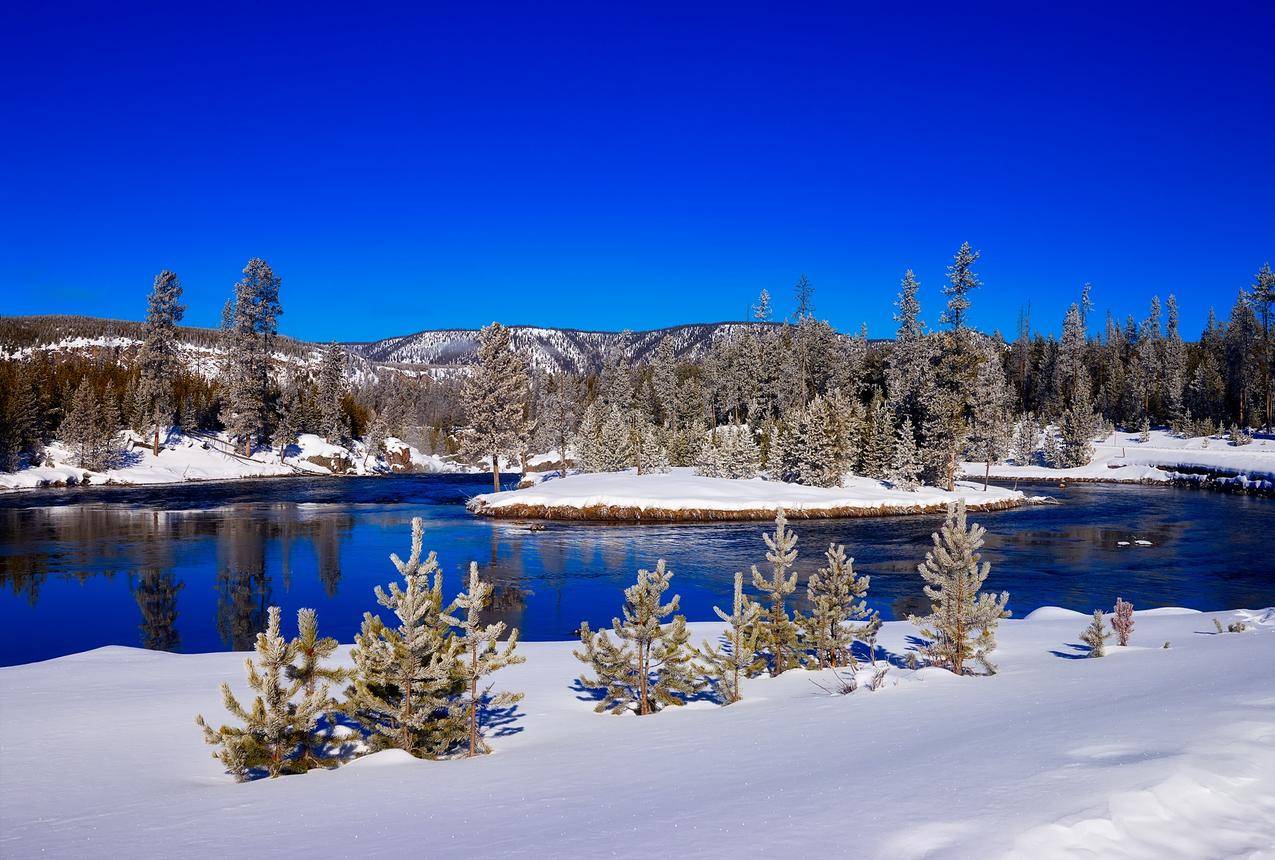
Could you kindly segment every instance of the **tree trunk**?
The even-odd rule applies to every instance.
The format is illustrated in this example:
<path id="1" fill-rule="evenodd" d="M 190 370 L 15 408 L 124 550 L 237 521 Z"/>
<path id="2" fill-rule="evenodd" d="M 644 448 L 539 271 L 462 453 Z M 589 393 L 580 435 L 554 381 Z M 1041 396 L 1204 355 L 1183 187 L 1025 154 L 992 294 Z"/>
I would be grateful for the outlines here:
<path id="1" fill-rule="evenodd" d="M 497 452 L 492 452 L 491 458 L 493 485 L 493 492 L 500 492 L 500 479 L 499 458 Z"/>
<path id="2" fill-rule="evenodd" d="M 245 444 L 245 452 L 244 456 L 247 458 L 251 458 L 251 435 L 245 437 L 244 446 Z"/>
<path id="3" fill-rule="evenodd" d="M 158 458 L 159 455 L 159 431 L 158 426 L 155 427 L 153 441 L 153 455 Z"/>
<path id="4" fill-rule="evenodd" d="M 477 708 L 478 704 L 476 667 L 471 677 L 470 692 L 470 733 L 469 756 L 474 757 L 478 751 L 478 731 Z M 473 647 L 475 652 L 474 657 L 475 665 L 477 658 L 476 651 L 477 647 L 476 642 Z"/>
<path id="5" fill-rule="evenodd" d="M 988 488 L 988 484 L 990 475 L 990 470 L 991 460 L 990 455 L 987 461 L 986 460 L 985 477 L 983 491 L 987 492 Z"/>

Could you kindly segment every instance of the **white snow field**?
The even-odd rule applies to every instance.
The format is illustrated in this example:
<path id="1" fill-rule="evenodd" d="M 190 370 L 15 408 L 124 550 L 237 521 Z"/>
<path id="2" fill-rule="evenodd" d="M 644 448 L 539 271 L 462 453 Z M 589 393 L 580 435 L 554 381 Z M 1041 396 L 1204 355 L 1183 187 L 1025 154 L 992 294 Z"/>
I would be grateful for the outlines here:
<path id="1" fill-rule="evenodd" d="M 581 668 L 568 642 L 520 644 L 528 662 L 497 674 L 498 687 L 525 691 L 516 720 L 491 739 L 494 754 L 471 760 L 425 761 L 386 751 L 331 770 L 236 785 L 213 759 L 192 719 L 199 712 L 220 723 L 219 681 L 246 693 L 241 654 L 174 655 L 113 646 L 41 663 L 0 669 L 0 855 L 7 857 L 427 857 L 746 856 L 1219 858 L 1275 856 L 1275 609 L 1201 614 L 1184 609 L 1137 612 L 1132 644 L 1098 659 L 1080 658 L 1076 644 L 1088 615 L 1051 607 L 1000 625 L 997 676 L 958 678 L 938 669 L 891 668 L 884 689 L 831 697 L 812 684 L 832 674 L 799 670 L 747 682 L 744 702 L 724 708 L 702 701 L 646 717 L 600 715 L 570 686 Z M 879 644 L 900 656 L 913 629 L 905 622 L 886 623 Z M 1214 634 L 1213 618 L 1246 621 L 1248 632 Z M 721 629 L 716 623 L 694 624 L 694 642 Z"/>
<path id="2" fill-rule="evenodd" d="M 959 483 L 953 494 L 930 486 L 907 492 L 875 480 L 848 476 L 843 487 L 823 488 L 758 479 L 728 479 L 697 476 L 692 468 L 674 468 L 668 472 L 639 475 L 634 471 L 580 474 L 558 479 L 546 479 L 526 488 L 476 496 L 469 503 L 470 510 L 484 515 L 578 519 L 704 520 L 721 519 L 770 519 L 782 507 L 790 517 L 828 517 L 939 511 L 955 499 L 964 499 L 971 510 L 1013 507 L 1028 501 L 1022 493 L 993 486 L 984 491 L 981 484 Z"/>
<path id="3" fill-rule="evenodd" d="M 1184 477 L 1182 470 L 1204 470 L 1235 476 L 1235 481 L 1244 485 L 1268 489 L 1275 487 L 1275 439 L 1255 438 L 1249 445 L 1233 446 L 1227 440 L 1215 437 L 1181 438 L 1162 430 L 1150 431 L 1148 442 L 1140 442 L 1138 432 L 1115 432 L 1094 445 L 1094 456 L 1091 463 L 1083 467 L 1059 469 L 1036 465 L 991 464 L 991 477 L 1006 478 L 1119 482 L 1165 482 Z M 963 472 L 970 478 L 982 477 L 986 469 L 985 462 L 962 462 Z"/>
<path id="4" fill-rule="evenodd" d="M 156 457 L 144 438 L 134 437 L 136 444 L 125 453 L 126 465 L 101 472 L 91 471 L 75 466 L 73 452 L 58 444 L 47 445 L 46 452 L 52 463 L 11 473 L 0 472 L 0 490 L 30 489 L 51 486 L 90 484 L 146 485 L 180 483 L 186 481 L 228 480 L 306 474 L 332 474 L 332 469 L 309 460 L 314 457 L 342 458 L 350 463 L 352 474 L 370 474 L 386 470 L 384 464 L 364 456 L 365 451 L 358 442 L 353 449 L 327 443 L 321 436 L 301 433 L 297 444 L 290 447 L 286 459 L 281 461 L 277 449 L 258 448 L 251 458 L 246 458 L 227 440 L 217 435 L 186 436 L 173 432 Z M 387 440 L 387 448 L 410 460 L 415 471 L 432 472 L 475 471 L 431 454 L 425 454 L 401 441 L 392 438 Z"/>

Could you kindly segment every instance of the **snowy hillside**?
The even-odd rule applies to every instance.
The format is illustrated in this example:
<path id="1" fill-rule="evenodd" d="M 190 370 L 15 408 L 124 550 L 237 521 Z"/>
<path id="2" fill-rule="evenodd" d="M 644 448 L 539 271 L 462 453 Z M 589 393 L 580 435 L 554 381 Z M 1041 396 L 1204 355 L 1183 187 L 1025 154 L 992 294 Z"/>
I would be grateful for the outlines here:
<path id="1" fill-rule="evenodd" d="M 192 717 L 224 715 L 217 684 L 227 679 L 241 698 L 246 692 L 242 653 L 178 655 L 113 646 L 41 663 L 0 669 L 0 852 L 7 857 L 204 857 L 405 856 L 415 846 L 428 857 L 650 857 L 653 852 L 701 857 L 802 856 L 924 857 L 1133 858 L 1270 856 L 1275 834 L 1275 610 L 1200 614 L 1185 610 L 1139 611 L 1130 647 L 1111 647 L 1102 659 L 1079 659 L 1078 636 L 1088 617 L 1054 607 L 1000 623 L 996 676 L 959 678 L 937 668 L 909 670 L 902 662 L 913 626 L 889 621 L 880 633 L 881 659 L 894 661 L 882 689 L 832 697 L 811 682 L 832 683 L 831 671 L 796 670 L 745 681 L 743 702 L 724 708 L 701 701 L 646 717 L 599 715 L 571 684 L 580 671 L 571 642 L 521 643 L 527 663 L 500 671 L 495 684 L 527 694 L 508 723 L 492 731 L 492 756 L 428 762 L 388 750 L 331 770 L 236 785 L 211 756 Z M 1246 633 L 1214 635 L 1213 619 L 1247 621 Z M 693 624 L 693 642 L 716 635 L 719 623 Z"/>
<path id="2" fill-rule="evenodd" d="M 642 363 L 655 349 L 663 337 L 671 337 L 678 358 L 700 359 L 712 343 L 736 330 L 773 324 L 724 322 L 720 323 L 693 324 L 639 332 L 606 332 L 524 326 L 510 326 L 512 346 L 533 368 L 546 371 L 586 372 L 599 369 L 608 350 L 617 349 L 632 363 Z M 477 350 L 477 331 L 466 329 L 424 331 L 368 343 L 345 343 L 346 348 L 375 362 L 453 366 L 471 363 Z"/>

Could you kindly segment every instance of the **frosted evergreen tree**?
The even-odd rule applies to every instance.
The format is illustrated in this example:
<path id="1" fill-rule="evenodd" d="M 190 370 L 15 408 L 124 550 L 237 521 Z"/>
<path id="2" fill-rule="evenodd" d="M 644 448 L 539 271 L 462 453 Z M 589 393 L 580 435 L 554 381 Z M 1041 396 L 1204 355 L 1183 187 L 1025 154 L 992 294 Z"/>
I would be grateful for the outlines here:
<path id="1" fill-rule="evenodd" d="M 1056 429 L 1051 426 L 1044 427 L 1041 448 L 1041 457 L 1045 465 L 1054 468 L 1062 468 L 1064 462 L 1059 434 Z"/>
<path id="2" fill-rule="evenodd" d="M 517 453 L 524 444 L 532 429 L 526 415 L 526 400 L 530 384 L 525 362 L 512 350 L 509 329 L 494 322 L 480 330 L 477 362 L 465 383 L 463 398 L 468 425 L 461 434 L 461 454 L 472 461 L 489 458 L 494 492 L 500 489 L 500 456 Z"/>
<path id="3" fill-rule="evenodd" d="M 864 430 L 860 461 L 860 474 L 878 480 L 884 480 L 890 472 L 897 438 L 889 410 L 880 396 L 874 398 L 868 410 Z"/>
<path id="4" fill-rule="evenodd" d="M 1115 606 L 1111 624 L 1119 646 L 1127 646 L 1135 624 L 1133 616 L 1133 604 L 1118 597 Z"/>
<path id="5" fill-rule="evenodd" d="M 282 393 L 278 405 L 278 413 L 271 437 L 271 444 L 278 449 L 280 462 L 284 462 L 288 447 L 297 443 L 301 429 L 302 407 L 300 402 L 301 396 L 295 384 L 289 384 Z"/>
<path id="6" fill-rule="evenodd" d="M 601 443 L 602 425 L 606 417 L 607 411 L 599 398 L 587 404 L 582 414 L 581 419 L 572 443 L 577 468 L 584 472 L 593 472 L 602 471 L 599 467 L 602 459 Z"/>
<path id="7" fill-rule="evenodd" d="M 1161 308 L 1158 296 L 1153 296 L 1148 316 L 1139 327 L 1131 377 L 1133 384 L 1133 392 L 1137 399 L 1138 417 L 1150 420 L 1152 408 L 1152 398 L 1160 387 L 1159 382 L 1162 365 L 1163 335 L 1161 329 Z"/>
<path id="8" fill-rule="evenodd" d="M 634 388 L 631 369 L 621 347 L 613 345 L 605 356 L 602 370 L 599 380 L 599 394 L 606 405 L 616 407 L 622 410 L 628 410 L 634 407 Z M 631 334 L 627 331 L 622 333 L 621 338 L 625 339 Z"/>
<path id="9" fill-rule="evenodd" d="M 108 447 L 106 439 L 108 432 L 102 419 L 102 404 L 88 378 L 82 378 L 64 409 L 59 435 L 73 453 L 77 463 L 81 468 L 97 471 L 108 467 Z"/>
<path id="10" fill-rule="evenodd" d="M 325 766 L 331 763 L 312 740 L 318 729 L 318 721 L 331 706 L 328 686 L 316 681 L 307 692 L 305 682 L 293 677 L 298 650 L 297 640 L 290 642 L 280 634 L 280 607 L 270 606 L 267 629 L 256 636 L 256 662 L 251 658 L 245 661 L 249 686 L 258 694 L 248 708 L 235 697 L 228 683 L 222 683 L 223 706 L 244 725 L 213 728 L 199 715 L 196 720 L 209 744 L 219 748 L 214 754 L 237 779 L 245 780 L 260 772 L 273 778 L 283 774 L 303 772 L 316 765 Z"/>
<path id="11" fill-rule="evenodd" d="M 1034 463 L 1039 446 L 1041 431 L 1040 425 L 1033 413 L 1028 412 L 1021 415 L 1016 425 L 1011 454 L 1016 465 L 1030 465 Z"/>
<path id="12" fill-rule="evenodd" d="M 667 472 L 669 468 L 669 458 L 656 427 L 641 413 L 631 410 L 628 421 L 630 438 L 629 447 L 632 457 L 632 465 L 639 475 L 651 473 Z"/>
<path id="13" fill-rule="evenodd" d="M 321 688 L 332 689 L 332 686 L 348 680 L 349 672 L 342 668 L 326 665 L 338 647 L 337 639 L 319 636 L 316 610 L 304 608 L 298 611 L 298 636 L 293 640 L 294 658 L 286 670 L 290 680 L 300 685 L 300 694 L 307 698 L 319 695 Z M 332 767 L 338 762 L 326 751 L 334 742 L 331 732 L 336 701 L 327 696 L 327 706 L 323 709 L 328 723 L 327 731 L 315 729 L 303 741 L 299 756 L 302 764 L 308 767 Z"/>
<path id="14" fill-rule="evenodd" d="M 677 360 L 673 339 L 666 335 L 660 339 L 651 364 L 651 374 L 650 385 L 653 399 L 658 409 L 658 417 L 664 429 L 674 429 L 677 419 L 677 399 L 678 387 Z"/>
<path id="15" fill-rule="evenodd" d="M 797 583 L 797 573 L 787 573 L 794 565 L 797 555 L 797 535 L 787 528 L 785 513 L 780 509 L 776 516 L 774 534 L 762 533 L 768 551 L 765 557 L 771 568 L 769 580 L 763 576 L 754 564 L 751 569 L 753 586 L 765 594 L 768 600 L 768 608 L 761 622 L 760 644 L 769 655 L 770 675 L 775 676 L 798 665 L 798 629 L 787 611 L 785 599 L 795 591 Z"/>
<path id="16" fill-rule="evenodd" d="M 582 396 L 574 377 L 567 373 L 557 373 L 549 381 L 549 389 L 544 401 L 537 424 L 537 429 L 548 448 L 557 451 L 560 459 L 559 475 L 565 477 L 567 473 L 568 450 L 571 446 L 573 433 L 581 416 L 579 405 Z M 578 460 L 580 452 L 575 452 Z"/>
<path id="17" fill-rule="evenodd" d="M 813 319 L 815 314 L 813 302 L 814 289 L 807 276 L 803 272 L 794 286 L 794 301 L 795 307 L 793 318 L 795 322 Z"/>
<path id="18" fill-rule="evenodd" d="M 907 491 L 915 491 L 919 485 L 921 470 L 919 450 L 916 443 L 914 430 L 910 418 L 905 416 L 898 430 L 888 479 L 895 487 Z"/>
<path id="19" fill-rule="evenodd" d="M 767 289 L 763 288 L 760 292 L 757 303 L 752 306 L 752 319 L 758 322 L 769 322 L 772 317 L 771 297 Z"/>
<path id="20" fill-rule="evenodd" d="M 510 706 L 521 700 L 523 694 L 505 691 L 492 694 L 490 685 L 482 689 L 483 680 L 501 668 L 525 662 L 525 658 L 515 653 L 519 631 L 513 628 L 504 642 L 499 641 L 507 626 L 501 622 L 485 625 L 480 623 L 481 612 L 490 604 L 492 586 L 480 579 L 476 561 L 470 563 L 468 590 L 457 597 L 444 621 L 460 630 L 457 640 L 458 655 L 456 676 L 463 682 L 464 690 L 461 711 L 468 730 L 468 757 L 491 751 L 480 733 L 481 716 L 485 710 Z M 462 618 L 456 614 L 458 610 L 465 612 Z"/>
<path id="21" fill-rule="evenodd" d="M 1268 261 L 1259 269 L 1250 292 L 1252 305 L 1259 330 L 1258 385 L 1264 410 L 1264 426 L 1270 431 L 1275 410 L 1275 341 L 1275 275 Z"/>
<path id="22" fill-rule="evenodd" d="M 741 680 L 754 674 L 757 668 L 757 645 L 760 632 L 761 606 L 743 594 L 743 572 L 735 573 L 732 609 L 730 615 L 714 605 L 714 612 L 727 626 L 723 637 L 725 641 L 716 647 L 705 641 L 697 653 L 702 658 L 709 682 L 722 704 L 729 705 L 742 699 Z"/>
<path id="23" fill-rule="evenodd" d="M 366 452 L 365 461 L 369 456 L 374 462 L 386 454 L 386 442 L 389 432 L 385 419 L 381 413 L 374 413 L 365 437 Z"/>
<path id="24" fill-rule="evenodd" d="M 616 714 L 631 711 L 639 715 L 648 715 L 669 706 L 680 706 L 699 688 L 698 669 L 693 660 L 694 651 L 688 644 L 689 636 L 683 615 L 675 615 L 667 626 L 662 620 L 678 610 L 680 599 L 676 594 L 668 603 L 660 602 L 673 574 L 660 558 L 654 571 L 639 569 L 636 584 L 625 589 L 624 617 L 612 619 L 613 640 L 606 630 L 594 632 L 586 622 L 580 628 L 582 649 L 572 653 L 588 666 L 592 675 L 582 675 L 578 682 L 584 687 L 603 691 L 595 711 Z"/>
<path id="25" fill-rule="evenodd" d="M 324 350 L 320 366 L 318 384 L 320 432 L 328 443 L 341 444 L 349 438 L 349 424 L 345 415 L 344 400 L 346 392 L 346 371 L 347 357 L 343 349 L 333 341 Z"/>
<path id="26" fill-rule="evenodd" d="M 638 458 L 633 448 L 633 434 L 631 428 L 631 413 L 623 412 L 619 406 L 612 404 L 607 409 L 600 428 L 599 445 L 596 453 L 597 457 L 593 471 L 608 472 L 622 471 L 633 466 Z"/>
<path id="27" fill-rule="evenodd" d="M 852 622 L 873 618 L 876 614 L 868 609 L 863 599 L 867 593 L 870 581 L 868 576 L 856 577 L 853 568 L 854 559 L 847 556 L 843 545 L 831 544 L 825 554 L 827 564 L 810 577 L 807 586 L 807 595 L 812 608 L 809 614 L 799 617 L 803 644 L 813 651 L 814 662 L 819 668 L 842 667 L 853 663 L 852 650 L 853 643 L 862 630 Z"/>
<path id="28" fill-rule="evenodd" d="M 708 440 L 702 450 L 697 466 L 696 473 L 702 476 L 735 479 L 748 479 L 756 477 L 760 468 L 760 452 L 751 428 L 745 424 L 719 426 L 706 435 Z"/>
<path id="29" fill-rule="evenodd" d="M 268 438 L 272 416 L 270 405 L 270 365 L 279 317 L 282 313 L 279 297 L 280 280 L 264 259 L 252 258 L 243 271 L 243 278 L 236 284 L 234 301 L 223 316 L 226 356 L 223 374 L 225 393 L 221 421 L 231 437 L 242 442 L 245 456 L 251 456 L 254 441 Z"/>
<path id="30" fill-rule="evenodd" d="M 1163 366 L 1160 378 L 1160 382 L 1165 413 L 1171 423 L 1181 422 L 1184 410 L 1184 397 L 1186 382 L 1186 347 L 1181 338 L 1178 306 L 1175 296 L 1170 294 L 1167 301 L 1167 324 L 1163 350 Z"/>
<path id="31" fill-rule="evenodd" d="M 980 591 L 990 571 L 991 564 L 980 559 L 985 529 L 976 523 L 967 525 L 965 504 L 963 500 L 949 506 L 944 524 L 933 536 L 933 548 L 918 569 L 925 582 L 924 592 L 931 602 L 931 612 L 924 617 L 910 616 L 909 620 L 920 629 L 922 636 L 928 641 L 924 649 L 930 661 L 959 675 L 966 673 L 970 660 L 979 662 L 990 675 L 996 669 L 987 657 L 995 649 L 995 630 L 999 619 L 1007 617 L 1008 592 L 997 595 Z"/>
<path id="32" fill-rule="evenodd" d="M 155 456 L 159 455 L 161 431 L 172 424 L 176 406 L 174 395 L 174 381 L 180 366 L 177 351 L 177 326 L 183 316 L 185 308 L 180 303 L 182 289 L 178 278 L 172 271 L 165 269 L 155 277 L 149 296 L 144 338 L 137 360 L 139 374 L 137 390 L 144 422 L 153 430 L 152 450 Z"/>
<path id="33" fill-rule="evenodd" d="M 1105 628 L 1103 611 L 1097 608 L 1093 613 L 1091 623 L 1081 634 L 1080 638 L 1089 648 L 1089 656 L 1094 658 L 1105 656 L 1105 641 L 1111 637 L 1112 633 Z"/>
<path id="34" fill-rule="evenodd" d="M 442 757 L 466 741 L 466 724 L 456 708 L 458 647 L 443 613 L 442 575 L 434 552 L 422 560 L 423 519 L 412 519 L 411 553 L 405 562 L 395 554 L 389 557 L 403 578 L 403 584 L 392 583 L 388 592 L 377 585 L 375 593 L 379 604 L 390 611 L 398 622 L 391 628 L 377 616 L 367 612 L 351 653 L 355 671 L 343 710 L 362 726 L 373 749 L 399 748 L 421 759 Z"/>
<path id="35" fill-rule="evenodd" d="M 839 451 L 838 438 L 836 434 L 836 419 L 827 401 L 817 394 L 807 407 L 796 412 L 795 429 L 792 447 L 796 468 L 796 478 L 799 483 L 809 486 L 837 487 L 841 482 L 846 465 L 838 455 Z"/>
<path id="36" fill-rule="evenodd" d="M 950 326 L 955 332 L 965 328 L 965 317 L 970 306 L 969 293 L 982 284 L 973 270 L 973 265 L 979 260 L 980 252 L 972 250 L 968 242 L 964 242 L 954 257 L 953 264 L 948 267 L 948 283 L 943 289 L 943 294 L 948 297 L 947 307 L 940 317 L 940 322 Z"/>
<path id="37" fill-rule="evenodd" d="M 930 346 L 925 335 L 925 328 L 920 318 L 920 305 L 917 296 L 920 286 L 910 268 L 903 277 L 894 317 L 898 325 L 893 346 L 888 356 L 885 374 L 888 401 L 899 420 L 910 418 L 915 426 L 922 420 L 924 403 L 928 402 L 933 384 L 932 359 Z"/>

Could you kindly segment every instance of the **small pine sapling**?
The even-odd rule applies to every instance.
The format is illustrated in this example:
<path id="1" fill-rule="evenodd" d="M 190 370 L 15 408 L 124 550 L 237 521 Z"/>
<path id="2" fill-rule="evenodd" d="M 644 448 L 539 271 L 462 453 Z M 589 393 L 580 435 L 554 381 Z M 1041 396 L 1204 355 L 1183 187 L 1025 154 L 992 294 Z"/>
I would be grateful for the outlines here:
<path id="1" fill-rule="evenodd" d="M 1104 623 L 1104 616 L 1102 610 L 1096 609 L 1090 624 L 1082 633 L 1080 638 L 1089 648 L 1089 656 L 1095 658 L 1105 656 L 1105 641 L 1111 637 L 1112 633 L 1107 630 Z"/>
<path id="2" fill-rule="evenodd" d="M 704 661 L 709 681 L 722 704 L 728 705 L 741 700 L 741 679 L 750 675 L 755 669 L 757 660 L 756 651 L 762 613 L 761 606 L 742 593 L 743 573 L 735 572 L 732 612 L 728 615 L 715 605 L 714 611 L 727 625 L 724 647 L 715 647 L 705 641 L 697 653 Z"/>
<path id="3" fill-rule="evenodd" d="M 788 529 L 784 513 L 781 508 L 776 515 L 774 535 L 762 533 L 768 550 L 765 556 L 772 570 L 770 579 L 764 578 L 754 564 L 751 570 L 754 587 L 765 593 L 769 599 L 769 608 L 762 620 L 762 645 L 769 654 L 771 675 L 776 676 L 798 664 L 798 630 L 787 611 L 785 603 L 787 596 L 793 593 L 797 584 L 797 573 L 788 574 L 797 556 L 797 535 Z"/>
<path id="4" fill-rule="evenodd" d="M 1223 627 L 1219 619 L 1215 618 L 1214 617 L 1213 621 L 1215 628 L 1215 632 L 1219 634 L 1225 632 Z"/>
<path id="5" fill-rule="evenodd" d="M 581 676 L 579 682 L 583 687 L 604 690 L 595 712 L 607 711 L 619 715 L 630 709 L 639 715 L 648 715 L 668 706 L 682 705 L 699 687 L 698 668 L 694 662 L 684 617 L 677 614 L 667 626 L 661 620 L 676 611 L 681 599 L 675 594 L 667 604 L 659 601 L 668 588 L 672 573 L 661 558 L 654 571 L 639 569 L 636 584 L 625 589 L 623 619 L 613 618 L 612 627 L 616 640 L 612 641 L 606 630 L 593 632 L 587 623 L 581 625 L 580 633 L 583 649 L 572 653 L 592 669 L 593 677 Z"/>
<path id="6" fill-rule="evenodd" d="M 990 571 L 991 564 L 980 560 L 985 528 L 976 524 L 967 525 L 964 500 L 948 506 L 946 519 L 940 530 L 932 535 L 933 548 L 917 568 L 926 583 L 923 590 L 931 602 L 931 613 L 925 617 L 910 616 L 910 622 L 919 627 L 924 638 L 929 641 L 924 650 L 930 661 L 959 675 L 964 674 L 969 660 L 976 660 L 991 675 L 996 669 L 987 657 L 995 648 L 995 628 L 999 620 L 1010 615 L 1006 608 L 1009 596 L 1006 591 L 997 595 L 979 591 Z"/>
<path id="7" fill-rule="evenodd" d="M 803 642 L 813 650 L 813 663 L 819 668 L 839 667 L 854 663 L 850 648 L 865 628 L 852 626 L 849 622 L 873 617 L 862 598 L 866 595 L 870 581 L 869 576 L 855 577 L 853 566 L 854 559 L 847 556 L 843 545 L 831 544 L 826 552 L 827 566 L 819 569 L 808 581 L 807 593 L 813 608 L 808 616 L 799 616 L 799 623 L 803 631 Z"/>
<path id="8" fill-rule="evenodd" d="M 1135 624 L 1133 616 L 1133 604 L 1125 601 L 1118 597 L 1115 607 L 1111 624 L 1117 638 L 1118 646 L 1127 646 Z"/>
<path id="9" fill-rule="evenodd" d="M 498 644 L 506 626 L 503 622 L 487 625 L 479 624 L 480 613 L 490 602 L 493 587 L 479 578 L 477 562 L 471 562 L 468 591 L 459 595 L 449 611 L 462 610 L 466 613 L 462 619 L 448 614 L 443 620 L 461 630 L 458 640 L 460 655 L 457 665 L 457 675 L 464 681 L 465 691 L 462 708 L 468 731 L 468 757 L 491 751 L 480 735 L 480 715 L 484 709 L 510 706 L 521 700 L 523 694 L 503 691 L 491 696 L 491 685 L 480 691 L 480 684 L 484 678 L 501 668 L 525 662 L 525 658 L 514 653 L 518 639 L 518 629 L 511 629 L 502 649 Z"/>
<path id="10" fill-rule="evenodd" d="M 258 693 L 250 708 L 244 708 L 226 682 L 221 687 L 224 707 L 245 725 L 211 728 L 200 714 L 195 722 L 203 729 L 206 742 L 220 748 L 213 754 L 239 782 L 260 774 L 274 778 L 282 774 L 305 772 L 311 765 L 300 753 L 310 745 L 319 719 L 330 704 L 327 684 L 315 686 L 308 694 L 304 692 L 305 683 L 290 677 L 297 650 L 296 640 L 290 642 L 280 634 L 280 608 L 272 605 L 268 610 L 267 630 L 257 634 L 255 649 L 257 660 L 245 660 L 249 686 Z"/>
<path id="11" fill-rule="evenodd" d="M 328 687 L 344 682 L 349 676 L 348 670 L 338 667 L 327 666 L 323 663 L 330 658 L 338 646 L 337 640 L 331 637 L 320 637 L 318 631 L 317 614 L 314 609 L 304 608 L 298 611 L 298 636 L 293 641 L 297 661 L 288 667 L 288 675 L 293 681 L 298 682 L 304 695 L 309 696 L 316 694 L 321 685 Z M 311 767 L 332 767 L 340 762 L 337 758 L 325 752 L 331 739 L 327 736 L 318 739 L 318 743 L 306 743 L 300 757 Z M 329 734 L 333 727 L 332 716 L 337 704 L 334 699 L 328 698 L 323 716 L 327 718 Z"/>
<path id="12" fill-rule="evenodd" d="M 362 726 L 373 749 L 399 748 L 419 758 L 435 758 L 445 755 L 465 742 L 465 728 L 454 704 L 460 688 L 456 670 L 458 647 L 447 622 L 443 620 L 441 572 L 433 551 L 422 561 L 423 522 L 419 517 L 412 520 L 412 550 L 407 562 L 393 554 L 390 558 L 404 579 L 403 587 L 393 582 L 387 592 L 378 585 L 374 591 L 380 605 L 392 611 L 399 623 L 391 628 L 371 612 L 367 612 L 351 653 L 355 671 L 344 710 Z"/>

